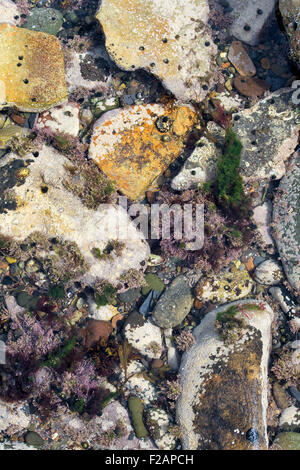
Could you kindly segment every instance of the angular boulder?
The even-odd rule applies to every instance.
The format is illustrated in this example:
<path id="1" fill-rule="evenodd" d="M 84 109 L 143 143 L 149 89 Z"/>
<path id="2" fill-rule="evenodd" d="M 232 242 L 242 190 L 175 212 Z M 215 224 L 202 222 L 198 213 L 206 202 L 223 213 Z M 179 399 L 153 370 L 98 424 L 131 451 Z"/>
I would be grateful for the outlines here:
<path id="1" fill-rule="evenodd" d="M 158 77 L 167 89 L 171 91 L 177 98 L 186 102 L 190 100 L 200 102 L 205 98 L 214 79 L 213 74 L 215 64 L 214 60 L 217 50 L 212 38 L 211 31 L 208 25 L 209 5 L 208 0 L 130 0 L 103 0 L 96 16 L 102 26 L 106 39 L 106 48 L 110 55 L 120 68 L 127 70 L 145 69 Z"/>
<path id="2" fill-rule="evenodd" d="M 289 282 L 293 289 L 300 293 L 300 202 L 300 188 L 299 184 L 300 178 L 300 154 L 296 153 L 289 166 L 286 176 L 282 179 L 278 190 L 275 199 L 273 215 L 274 231 L 274 236 L 285 272 Z"/>
<path id="3" fill-rule="evenodd" d="M 293 96 L 294 90 L 286 88 L 276 92 L 264 99 L 259 101 L 256 105 L 239 113 L 233 114 L 233 129 L 243 144 L 243 148 L 241 158 L 240 171 L 244 179 L 252 181 L 263 180 L 268 180 L 272 177 L 279 180 L 285 173 L 285 163 L 294 150 L 298 142 L 298 135 L 300 128 L 300 118 L 297 105 L 293 101 Z"/>
<path id="4" fill-rule="evenodd" d="M 39 32 L 31 31 L 24 28 L 18 28 L 13 25 L 4 23 L 0 25 L 0 68 L 1 72 L 0 81 L 0 109 L 9 106 L 16 106 L 20 111 L 37 112 L 42 111 L 67 101 L 67 92 L 65 78 L 64 56 L 58 39 L 54 36 Z"/>
<path id="5" fill-rule="evenodd" d="M 193 332 L 197 343 L 183 356 L 180 372 L 182 392 L 177 409 L 177 419 L 181 428 L 183 448 L 190 450 L 250 450 L 267 449 L 268 443 L 266 417 L 267 406 L 268 374 L 267 370 L 271 340 L 271 325 L 274 314 L 268 305 L 249 299 L 225 305 L 207 314 L 200 324 Z"/>
<path id="6" fill-rule="evenodd" d="M 90 157 L 99 165 L 101 169 L 111 180 L 115 181 L 119 190 L 132 200 L 138 200 L 144 197 L 145 191 L 154 181 L 179 155 L 186 139 L 196 121 L 196 114 L 193 109 L 187 106 L 176 106 L 171 103 L 169 105 L 153 104 L 132 106 L 107 112 L 99 118 L 95 124 L 89 152 Z"/>

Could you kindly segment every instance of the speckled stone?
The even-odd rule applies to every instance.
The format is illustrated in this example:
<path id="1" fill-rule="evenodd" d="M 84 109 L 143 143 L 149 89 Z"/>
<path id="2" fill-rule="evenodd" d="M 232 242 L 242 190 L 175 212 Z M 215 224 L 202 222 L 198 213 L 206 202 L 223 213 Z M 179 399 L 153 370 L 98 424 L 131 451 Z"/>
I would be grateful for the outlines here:
<path id="1" fill-rule="evenodd" d="M 20 14 L 17 5 L 11 0 L 0 0 L 0 23 L 8 23 L 17 26 L 20 22 Z"/>
<path id="2" fill-rule="evenodd" d="M 24 28 L 18 28 L 9 24 L 0 24 L 0 67 L 1 71 L 0 84 L 0 109 L 7 105 L 12 106 L 16 106 L 19 110 L 31 112 L 46 110 L 67 100 L 67 92 L 65 80 L 65 72 L 63 51 L 57 38 L 51 35 L 39 32 L 35 32 Z"/>
<path id="3" fill-rule="evenodd" d="M 124 326 L 124 334 L 129 343 L 143 355 L 144 355 L 151 359 L 159 359 L 162 353 L 162 338 L 160 328 L 153 324 L 149 321 L 145 319 L 142 315 L 137 312 L 132 312 L 127 319 Z"/>
<path id="4" fill-rule="evenodd" d="M 293 104 L 292 97 L 294 90 L 286 88 L 274 93 L 268 97 L 260 101 L 250 109 L 246 109 L 242 112 L 233 114 L 233 129 L 243 144 L 243 148 L 241 158 L 240 170 L 243 177 L 248 181 L 267 180 L 271 178 L 280 179 L 286 173 L 285 162 L 293 152 L 298 142 L 298 135 L 300 128 L 300 116 L 298 110 L 297 105 Z"/>
<path id="5" fill-rule="evenodd" d="M 298 0 L 279 0 L 279 9 L 283 19 L 283 22 L 286 28 L 290 42 L 291 46 L 291 55 L 294 60 L 300 65 L 300 29 L 299 24 L 300 4 Z"/>
<path id="6" fill-rule="evenodd" d="M 170 91 L 179 99 L 185 102 L 192 100 L 200 102 L 205 98 L 214 80 L 215 56 L 217 52 L 208 23 L 209 9 L 209 2 L 205 0 L 102 0 L 96 17 L 101 23 L 106 39 L 106 49 L 120 68 L 128 70 L 143 68 L 157 76 Z"/>
<path id="7" fill-rule="evenodd" d="M 300 292 L 300 201 L 300 188 L 299 184 L 300 178 L 300 156 L 298 152 L 294 156 L 291 162 L 286 175 L 281 182 L 275 198 L 273 219 L 274 223 L 274 235 L 284 269 L 287 277 L 290 284 L 296 291 Z"/>
<path id="8" fill-rule="evenodd" d="M 253 286 L 253 282 L 245 266 L 239 262 L 236 262 L 234 266 L 229 270 L 222 272 L 218 275 L 214 275 L 207 277 L 204 282 L 202 279 L 196 287 L 195 292 L 199 300 L 203 302 L 221 303 L 230 302 L 246 297 L 251 291 Z"/>
<path id="9" fill-rule="evenodd" d="M 182 444 L 184 450 L 259 450 L 267 449 L 268 443 L 266 415 L 268 400 L 268 364 L 271 341 L 271 325 L 273 318 L 273 313 L 269 306 L 264 303 L 264 311 L 257 301 L 248 299 L 225 305 L 207 314 L 200 324 L 193 332 L 197 343 L 184 354 L 180 369 L 180 380 L 182 388 L 182 393 L 177 405 L 177 419 L 182 431 Z M 226 345 L 215 326 L 217 315 L 235 305 L 240 305 L 244 311 L 237 314 L 244 322 L 241 335 L 237 341 Z M 258 305 L 258 310 L 251 310 L 248 305 Z"/>
<path id="10" fill-rule="evenodd" d="M 283 433 L 278 434 L 274 442 L 277 446 L 278 446 L 283 450 L 289 451 L 294 450 L 300 450 L 300 433 L 292 432 L 281 432 Z"/>
<path id="11" fill-rule="evenodd" d="M 283 279 L 283 275 L 282 270 L 280 265 L 277 261 L 269 259 L 258 265 L 255 271 L 254 276 L 256 282 L 266 285 L 275 285 L 280 283 Z"/>
<path id="12" fill-rule="evenodd" d="M 178 276 L 171 284 L 162 295 L 156 305 L 153 314 L 153 318 L 156 324 L 163 328 L 172 328 L 180 324 L 185 318 L 191 310 L 193 303 L 193 299 L 190 287 L 187 280 L 184 276 Z"/>

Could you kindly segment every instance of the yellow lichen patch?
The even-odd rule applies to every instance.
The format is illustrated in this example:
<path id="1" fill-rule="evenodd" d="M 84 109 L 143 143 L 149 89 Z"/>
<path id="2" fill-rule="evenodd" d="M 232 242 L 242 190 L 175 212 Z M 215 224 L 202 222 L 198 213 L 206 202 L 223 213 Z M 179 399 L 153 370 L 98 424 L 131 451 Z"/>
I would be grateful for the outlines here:
<path id="1" fill-rule="evenodd" d="M 61 47 L 57 38 L 52 35 L 20 28 L 7 24 L 0 24 L 0 109 L 6 106 L 14 106 L 23 111 L 42 111 L 61 103 L 67 100 L 67 91 L 65 81 L 64 57 Z"/>
<path id="2" fill-rule="evenodd" d="M 111 180 L 115 181 L 118 189 L 132 200 L 137 200 L 143 197 L 145 192 L 154 181 L 180 154 L 187 136 L 196 122 L 196 115 L 192 108 L 175 106 L 171 102 L 168 106 L 156 105 L 133 106 L 122 110 L 112 111 L 107 113 L 96 122 L 90 148 L 90 155 L 99 165 L 101 169 Z"/>

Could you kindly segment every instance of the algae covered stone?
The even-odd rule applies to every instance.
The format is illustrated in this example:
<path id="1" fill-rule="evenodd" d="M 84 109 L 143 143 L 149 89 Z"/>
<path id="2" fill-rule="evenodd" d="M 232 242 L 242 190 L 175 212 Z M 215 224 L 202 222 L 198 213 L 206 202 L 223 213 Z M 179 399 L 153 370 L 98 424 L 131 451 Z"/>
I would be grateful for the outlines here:
<path id="1" fill-rule="evenodd" d="M 23 28 L 19 28 L 9 24 L 0 24 L 0 68 L 1 72 L 0 79 L 0 109 L 9 106 L 16 106 L 19 110 L 32 112 L 45 110 L 51 107 L 62 103 L 67 100 L 67 93 L 65 81 L 65 76 L 64 57 L 59 41 L 54 36 L 39 32 L 35 32 Z"/>
<path id="2" fill-rule="evenodd" d="M 55 9 L 51 8 L 45 8 L 35 8 L 30 11 L 28 18 L 26 22 L 23 26 L 27 29 L 43 32 L 49 34 L 56 35 L 62 27 L 64 21 L 63 14 L 59 11 Z"/>
<path id="3" fill-rule="evenodd" d="M 289 451 L 292 450 L 300 450 L 300 433 L 296 432 L 283 432 L 277 435 L 274 443 L 278 446 L 283 450 Z"/>
<path id="4" fill-rule="evenodd" d="M 120 68 L 128 70 L 143 68 L 157 76 L 163 83 L 177 98 L 186 102 L 191 100 L 201 102 L 205 97 L 214 79 L 213 74 L 215 64 L 214 59 L 217 49 L 213 41 L 210 27 L 208 26 L 209 4 L 208 0 L 103 0 L 96 15 L 102 26 L 106 39 L 106 49 Z"/>
<path id="5" fill-rule="evenodd" d="M 196 113 L 190 106 L 177 106 L 171 102 L 167 105 L 157 104 L 137 105 L 110 111 L 104 114 L 95 124 L 89 152 L 90 157 L 99 165 L 101 169 L 111 180 L 115 181 L 119 190 L 132 200 L 142 199 L 148 188 L 163 171 L 178 157 L 191 130 L 196 121 Z"/>
<path id="6" fill-rule="evenodd" d="M 162 328 L 172 328 L 180 324 L 186 317 L 192 308 L 193 302 L 193 298 L 188 281 L 184 276 L 178 276 L 171 284 L 162 295 L 156 305 L 153 314 L 153 318 L 156 324 Z"/>
<path id="7" fill-rule="evenodd" d="M 271 341 L 271 324 L 274 316 L 270 307 L 266 304 L 247 299 L 227 304 L 207 314 L 200 324 L 193 332 L 196 342 L 183 356 L 180 371 L 180 379 L 182 391 L 177 410 L 177 419 L 182 431 L 183 450 L 252 450 L 267 449 L 268 443 L 266 418 L 268 386 L 268 364 Z M 232 342 L 228 341 L 230 334 L 235 331 L 236 336 Z M 216 326 L 222 324 L 223 332 Z"/>

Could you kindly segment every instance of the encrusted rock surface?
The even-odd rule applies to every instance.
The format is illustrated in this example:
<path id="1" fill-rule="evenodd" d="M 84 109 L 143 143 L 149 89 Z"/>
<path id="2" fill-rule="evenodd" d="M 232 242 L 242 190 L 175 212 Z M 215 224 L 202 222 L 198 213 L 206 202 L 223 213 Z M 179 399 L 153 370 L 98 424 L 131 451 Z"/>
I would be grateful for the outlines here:
<path id="1" fill-rule="evenodd" d="M 79 115 L 79 110 L 80 108 L 77 103 L 67 103 L 57 107 L 51 108 L 51 109 L 40 114 L 36 124 L 36 128 L 43 130 L 43 129 L 51 131 L 54 133 L 62 133 L 70 135 L 76 137 L 78 134 L 80 126 Z"/>
<path id="2" fill-rule="evenodd" d="M 283 279 L 283 275 L 281 267 L 277 261 L 269 259 L 260 264 L 256 269 L 254 275 L 256 282 L 267 285 L 275 285 L 280 283 Z"/>
<path id="3" fill-rule="evenodd" d="M 111 56 L 120 68 L 127 70 L 142 68 L 148 70 L 162 80 L 163 84 L 178 98 L 186 102 L 191 100 L 201 102 L 208 93 L 209 86 L 213 83 L 214 59 L 217 49 L 212 39 L 211 31 L 207 23 L 209 12 L 209 2 L 205 0 L 103 0 L 96 15 L 102 26 L 106 39 L 106 48 Z"/>
<path id="4" fill-rule="evenodd" d="M 101 169 L 111 180 L 116 181 L 118 189 L 131 199 L 136 200 L 141 199 L 147 189 L 154 181 L 179 155 L 183 147 L 184 142 L 196 120 L 196 115 L 192 108 L 185 106 L 175 106 L 171 103 L 167 106 L 158 104 L 138 105 L 110 111 L 106 113 L 95 123 L 91 142 L 89 155 L 99 165 Z"/>
<path id="5" fill-rule="evenodd" d="M 292 57 L 300 66 L 300 24 L 299 26 L 300 18 L 300 2 L 297 0 L 279 0 L 279 9 L 283 19 L 290 41 L 292 52 Z"/>
<path id="6" fill-rule="evenodd" d="M 162 340 L 160 328 L 148 321 L 141 315 L 137 312 L 132 312 L 127 319 L 124 328 L 124 333 L 126 338 L 131 345 L 136 349 L 149 358 L 155 358 L 159 359 L 162 353 Z"/>
<path id="7" fill-rule="evenodd" d="M 0 401 L 0 432 L 4 432 L 10 430 L 14 432 L 22 431 L 27 428 L 30 422 L 30 416 L 27 409 L 27 414 L 24 410 L 24 404 L 10 404 Z"/>
<path id="8" fill-rule="evenodd" d="M 1 235 L 11 236 L 20 242 L 34 232 L 39 232 L 49 237 L 56 237 L 75 243 L 79 249 L 87 264 L 86 280 L 91 282 L 97 278 L 106 279 L 112 283 L 116 282 L 123 273 L 130 269 L 141 269 L 141 264 L 149 257 L 149 248 L 147 243 L 129 220 L 127 213 L 123 208 L 110 205 L 101 205 L 95 210 L 89 209 L 69 188 L 67 167 L 71 163 L 68 159 L 50 147 L 44 146 L 40 152 L 38 158 L 24 159 L 25 166 L 21 171 L 22 184 L 15 186 L 14 191 L 17 207 L 13 210 L 0 214 Z M 127 231 L 124 235 L 124 244 L 121 255 L 112 252 L 108 258 L 100 259 L 95 256 L 95 249 L 101 251 L 106 247 L 108 242 L 118 238 L 119 228 L 122 224 L 122 228 L 127 227 Z M 1 161 L 2 171 L 9 162 L 17 158 L 13 153 Z"/>
<path id="9" fill-rule="evenodd" d="M 56 37 L 44 33 L 31 31 L 24 28 L 19 28 L 9 24 L 0 24 L 0 48 L 2 52 L 0 58 L 0 67 L 1 71 L 0 86 L 0 110 L 5 106 L 16 106 L 19 110 L 32 112 L 37 111 L 42 111 L 67 101 L 67 93 L 65 81 L 65 77 L 64 56 L 59 42 Z"/>
<path id="10" fill-rule="evenodd" d="M 244 265 L 238 262 L 230 269 L 220 273 L 218 276 L 209 276 L 203 282 L 202 279 L 196 287 L 195 292 L 200 301 L 205 302 L 209 301 L 215 303 L 224 303 L 240 299 L 247 296 L 250 293 L 253 286 L 253 282 L 249 274 Z"/>
<path id="11" fill-rule="evenodd" d="M 253 181 L 270 179 L 271 177 L 279 179 L 285 174 L 285 162 L 293 152 L 298 142 L 298 135 L 300 128 L 300 117 L 296 105 L 293 104 L 292 97 L 294 90 L 288 89 L 283 89 L 275 93 L 260 101 L 250 109 L 246 109 L 242 112 L 233 115 L 233 128 L 243 145 L 240 169 L 242 176 L 247 180 Z"/>
<path id="12" fill-rule="evenodd" d="M 284 269 L 290 284 L 296 291 L 300 292 L 300 232 L 299 228 L 300 220 L 300 192 L 299 188 L 300 172 L 300 157 L 298 152 L 294 156 L 291 162 L 286 175 L 282 180 L 278 189 L 274 205 L 274 212 L 273 216 L 274 228 L 274 235 L 281 258 Z"/>
<path id="13" fill-rule="evenodd" d="M 177 418 L 182 430 L 183 436 L 182 440 L 184 449 L 219 449 L 233 450 L 267 449 L 268 443 L 266 421 L 268 378 L 267 370 L 271 340 L 271 324 L 273 317 L 273 312 L 267 304 L 262 305 L 255 301 L 249 299 L 225 305 L 207 314 L 202 322 L 193 332 L 197 343 L 184 355 L 180 370 L 182 393 L 178 403 Z M 236 318 L 243 321 L 245 327 L 239 330 L 240 337 L 232 343 L 225 343 L 215 326 L 217 315 L 226 312 L 229 308 L 236 306 L 240 308 Z"/>

